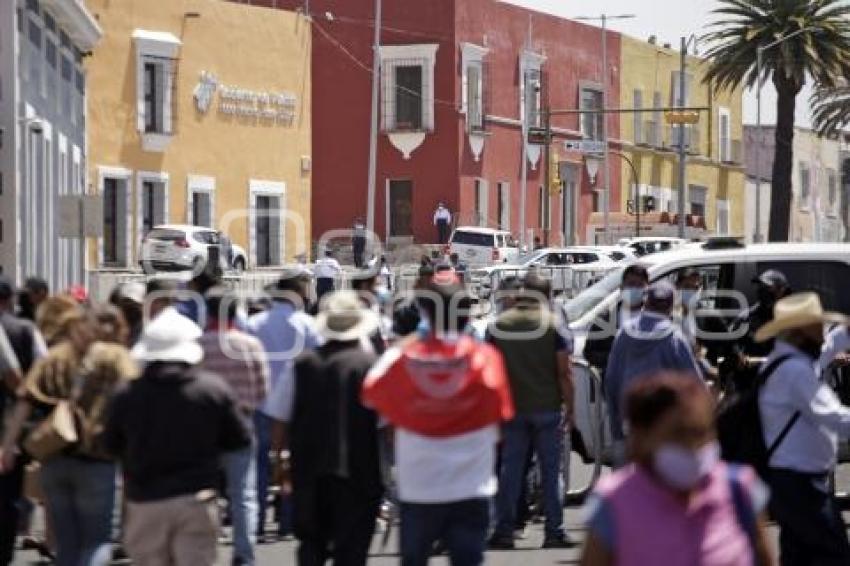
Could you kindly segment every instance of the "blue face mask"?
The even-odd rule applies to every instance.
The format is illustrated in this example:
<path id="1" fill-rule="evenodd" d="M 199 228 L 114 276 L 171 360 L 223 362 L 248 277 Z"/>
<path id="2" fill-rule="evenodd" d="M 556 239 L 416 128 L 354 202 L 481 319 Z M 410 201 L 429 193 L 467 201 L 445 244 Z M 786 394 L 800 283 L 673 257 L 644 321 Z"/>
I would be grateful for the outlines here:
<path id="1" fill-rule="evenodd" d="M 623 303 L 629 306 L 635 307 L 642 303 L 644 296 L 644 288 L 640 287 L 626 287 L 621 290 L 621 298 Z"/>

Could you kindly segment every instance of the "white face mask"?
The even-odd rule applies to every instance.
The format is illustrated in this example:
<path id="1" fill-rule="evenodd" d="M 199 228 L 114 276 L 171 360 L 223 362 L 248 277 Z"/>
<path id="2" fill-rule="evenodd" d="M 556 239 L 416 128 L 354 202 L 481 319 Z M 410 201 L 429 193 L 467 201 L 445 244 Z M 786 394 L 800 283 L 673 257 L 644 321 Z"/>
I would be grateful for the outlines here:
<path id="1" fill-rule="evenodd" d="M 698 303 L 700 299 L 701 291 L 692 289 L 682 289 L 680 292 L 680 300 L 683 307 L 690 308 L 696 308 Z"/>
<path id="2" fill-rule="evenodd" d="M 640 287 L 624 287 L 621 291 L 622 303 L 631 307 L 636 307 L 642 303 L 644 296 L 644 288 Z"/>
<path id="3" fill-rule="evenodd" d="M 720 448 L 717 441 L 713 441 L 696 450 L 691 450 L 676 444 L 665 444 L 658 448 L 653 457 L 653 468 L 662 481 L 670 487 L 679 491 L 689 491 L 698 485 L 701 480 L 708 476 L 720 460 Z"/>

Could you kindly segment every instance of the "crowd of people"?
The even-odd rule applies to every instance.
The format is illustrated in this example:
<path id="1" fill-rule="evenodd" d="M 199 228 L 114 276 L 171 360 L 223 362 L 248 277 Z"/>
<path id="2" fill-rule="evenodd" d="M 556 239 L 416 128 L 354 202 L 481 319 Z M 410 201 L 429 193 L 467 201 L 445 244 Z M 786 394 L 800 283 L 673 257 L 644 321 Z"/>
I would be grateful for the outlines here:
<path id="1" fill-rule="evenodd" d="M 337 261 L 327 255 L 316 274 L 287 270 L 268 292 L 268 303 L 246 302 L 213 274 L 201 272 L 185 287 L 166 277 L 118 285 L 105 304 L 94 301 L 79 287 L 51 295 L 43 281 L 29 280 L 21 291 L 0 278 L 0 363 L 3 422 L 0 454 L 0 564 L 11 564 L 18 533 L 27 533 L 33 499 L 45 505 L 47 538 L 40 547 L 61 566 L 109 564 L 118 542 L 134 564 L 195 566 L 216 563 L 223 507 L 232 528 L 232 564 L 257 564 L 256 543 L 291 533 L 298 539 L 298 564 L 366 564 L 379 520 L 399 519 L 399 555 L 404 566 L 420 566 L 441 551 L 457 566 L 483 564 L 486 550 L 511 550 L 522 535 L 533 501 L 544 516 L 543 549 L 565 549 L 578 544 L 564 529 L 564 457 L 574 420 L 574 341 L 561 310 L 554 307 L 550 281 L 535 272 L 502 281 L 486 316 L 477 316 L 460 261 L 434 265 L 424 259 L 412 293 L 392 299 L 384 261 L 367 265 L 353 277 L 350 291 L 332 288 Z M 781 272 L 765 272 L 757 280 L 759 303 L 730 322 L 700 309 L 700 273 L 685 270 L 669 281 L 651 283 L 644 267 L 633 265 L 624 270 L 620 302 L 591 331 L 582 355 L 601 374 L 614 444 L 613 472 L 602 478 L 588 501 L 583 565 L 731 566 L 774 563 L 765 530 L 768 514 L 780 524 L 780 561 L 787 566 L 848 564 L 850 547 L 829 479 L 836 465 L 837 439 L 850 436 L 850 413 L 822 378 L 850 347 L 847 317 L 824 311 L 816 293 L 794 292 Z M 723 415 L 754 417 L 761 449 L 743 449 L 725 434 Z M 318 305 L 310 305 L 314 275 L 320 288 Z M 529 486 L 529 476 L 539 477 L 539 490 Z"/>

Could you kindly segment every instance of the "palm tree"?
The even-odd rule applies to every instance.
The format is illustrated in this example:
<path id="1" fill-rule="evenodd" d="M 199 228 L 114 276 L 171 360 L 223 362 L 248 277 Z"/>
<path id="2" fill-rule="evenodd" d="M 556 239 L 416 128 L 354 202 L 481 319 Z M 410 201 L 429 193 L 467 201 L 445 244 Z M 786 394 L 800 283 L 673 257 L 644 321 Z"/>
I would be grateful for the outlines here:
<path id="1" fill-rule="evenodd" d="M 813 108 L 813 120 L 815 129 L 822 135 L 833 136 L 850 124 L 850 86 L 845 82 L 830 88 L 826 87 L 817 89 L 812 97 L 811 101 Z"/>
<path id="2" fill-rule="evenodd" d="M 707 36 L 710 48 L 706 55 L 710 64 L 705 78 L 717 91 L 756 85 L 758 79 L 756 65 L 758 48 L 768 45 L 794 33 L 798 34 L 763 52 L 762 80 L 772 80 L 778 94 L 775 136 L 775 150 L 771 183 L 771 204 L 768 237 L 770 241 L 787 241 L 789 235 L 792 189 L 793 143 L 796 98 L 809 76 L 820 88 L 835 88 L 843 76 L 850 76 L 850 7 L 845 0 L 718 0 L 721 6 L 712 12 L 718 17 Z"/>

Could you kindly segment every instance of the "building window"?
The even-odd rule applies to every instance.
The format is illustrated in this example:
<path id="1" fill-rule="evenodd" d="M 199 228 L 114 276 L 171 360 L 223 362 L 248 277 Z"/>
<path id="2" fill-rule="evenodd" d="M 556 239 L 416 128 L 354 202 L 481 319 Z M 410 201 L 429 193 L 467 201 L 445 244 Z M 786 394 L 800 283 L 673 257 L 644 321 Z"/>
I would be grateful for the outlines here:
<path id="1" fill-rule="evenodd" d="M 809 202 L 811 191 L 811 173 L 808 164 L 801 161 L 799 165 L 800 177 L 800 209 L 809 210 Z"/>
<path id="2" fill-rule="evenodd" d="M 137 98 L 137 128 L 142 134 L 142 147 L 144 151 L 160 152 L 164 150 L 175 131 L 176 78 L 177 68 L 177 51 L 181 43 L 178 38 L 168 32 L 155 32 L 137 29 L 131 34 L 136 44 L 137 62 L 136 86 Z"/>
<path id="3" fill-rule="evenodd" d="M 42 31 L 41 24 L 31 17 L 28 24 L 29 44 L 29 69 L 28 80 L 34 84 L 38 84 L 41 89 L 42 79 L 41 72 L 42 68 L 41 59 L 41 55 Z"/>
<path id="4" fill-rule="evenodd" d="M 61 63 L 61 113 L 66 116 L 70 116 L 73 120 L 72 104 L 73 92 L 73 70 L 70 56 L 67 52 L 62 54 Z"/>
<path id="5" fill-rule="evenodd" d="M 837 175 L 835 169 L 827 169 L 827 186 L 828 208 L 827 213 L 831 215 L 835 215 L 837 210 L 838 201 L 837 180 Z"/>
<path id="6" fill-rule="evenodd" d="M 525 120 L 528 127 L 541 127 L 542 125 L 540 110 L 542 106 L 542 74 L 540 68 L 529 68 L 524 71 L 524 83 Z"/>
<path id="7" fill-rule="evenodd" d="M 731 122 L 730 111 L 726 108 L 719 108 L 719 153 L 720 161 L 724 163 L 728 163 L 732 161 L 731 126 Z"/>
<path id="8" fill-rule="evenodd" d="M 604 140 L 603 126 L 605 117 L 600 111 L 596 113 L 581 113 L 581 129 L 583 136 L 587 139 L 600 141 Z M 580 110 L 602 110 L 602 91 L 594 87 L 583 87 L 581 90 L 580 103 Z"/>
<path id="9" fill-rule="evenodd" d="M 688 195 L 689 212 L 691 215 L 704 217 L 706 212 L 706 207 L 708 192 L 708 188 L 703 186 L 693 185 L 688 185 Z"/>
<path id="10" fill-rule="evenodd" d="M 475 195 L 473 224 L 482 227 L 488 227 L 488 184 L 486 180 L 480 179 L 475 179 L 474 184 Z"/>
<path id="11" fill-rule="evenodd" d="M 432 131 L 434 127 L 433 104 L 433 82 L 437 45 L 424 45 L 381 46 L 382 93 L 382 129 L 387 132 L 424 131 Z"/>
<path id="12" fill-rule="evenodd" d="M 646 142 L 645 137 L 643 134 L 643 124 L 644 116 L 643 112 L 635 112 L 633 115 L 633 128 L 634 130 L 633 137 L 635 144 L 642 144 Z M 643 105 L 643 92 L 636 88 L 633 93 L 633 109 L 640 109 Z"/>
<path id="13" fill-rule="evenodd" d="M 681 96 L 680 91 L 680 79 L 681 75 L 680 71 L 673 71 L 671 74 L 671 106 L 687 106 L 689 102 L 693 76 L 687 73 L 685 75 L 685 87 L 684 96 Z"/>
<path id="14" fill-rule="evenodd" d="M 729 235 L 729 200 L 722 200 L 718 199 L 716 203 L 717 210 L 716 231 L 717 235 Z"/>
<path id="15" fill-rule="evenodd" d="M 467 126 L 470 132 L 480 132 L 484 130 L 484 94 L 483 90 L 484 80 L 484 67 L 481 62 L 469 63 L 466 71 L 467 113 Z"/>
<path id="16" fill-rule="evenodd" d="M 48 99 L 56 100 L 59 99 L 56 85 L 57 83 L 58 67 L 57 63 L 58 53 L 58 48 L 55 38 L 49 37 L 45 45 L 45 55 L 47 63 L 46 73 L 46 94 Z"/>
<path id="17" fill-rule="evenodd" d="M 143 61 L 143 82 L 142 109 L 143 131 L 147 133 L 164 134 L 168 135 L 173 133 L 172 129 L 173 125 L 171 117 L 173 113 L 172 105 L 174 101 L 171 92 L 174 86 L 172 72 L 174 61 L 169 59 L 145 57 Z"/>
<path id="18" fill-rule="evenodd" d="M 213 228 L 215 179 L 212 177 L 193 175 L 189 175 L 188 180 L 188 194 L 189 200 L 187 208 L 188 214 L 187 220 L 190 225 Z"/>
<path id="19" fill-rule="evenodd" d="M 261 267 L 277 266 L 283 264 L 283 245 L 284 235 L 282 219 L 285 206 L 285 184 L 280 182 L 251 180 L 249 186 L 249 190 L 251 206 L 249 221 L 251 258 L 252 264 Z"/>
<path id="20" fill-rule="evenodd" d="M 105 177 L 102 186 L 103 208 L 102 265 L 109 267 L 124 267 L 128 266 L 127 247 L 127 212 L 128 208 L 127 195 L 127 187 L 128 179 Z"/>
<path id="21" fill-rule="evenodd" d="M 406 65 L 404 66 L 396 66 L 394 70 L 395 74 L 396 103 L 395 112 L 395 120 L 396 128 L 400 130 L 410 130 L 417 131 L 422 129 L 423 107 L 422 103 L 423 95 L 423 89 L 422 78 L 423 74 L 421 65 Z"/>
<path id="22" fill-rule="evenodd" d="M 497 204 L 499 223 L 499 228 L 503 230 L 510 230 L 511 226 L 510 221 L 510 184 L 506 182 L 500 182 L 498 185 L 498 200 Z"/>
<path id="23" fill-rule="evenodd" d="M 661 109 L 662 107 L 662 96 L 661 92 L 655 91 L 653 94 L 653 106 L 652 118 L 647 124 L 648 144 L 653 147 L 659 147 L 662 145 L 661 134 L 661 130 L 663 118 Z"/>
<path id="24" fill-rule="evenodd" d="M 167 182 L 167 176 L 159 174 L 150 175 L 143 173 L 138 174 L 140 181 L 137 207 L 137 224 L 138 236 L 140 243 L 154 227 L 167 223 L 168 219 L 167 208 L 168 193 Z"/>

